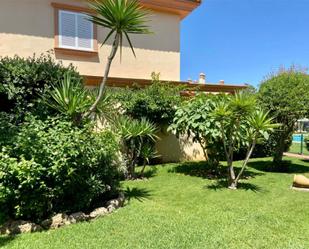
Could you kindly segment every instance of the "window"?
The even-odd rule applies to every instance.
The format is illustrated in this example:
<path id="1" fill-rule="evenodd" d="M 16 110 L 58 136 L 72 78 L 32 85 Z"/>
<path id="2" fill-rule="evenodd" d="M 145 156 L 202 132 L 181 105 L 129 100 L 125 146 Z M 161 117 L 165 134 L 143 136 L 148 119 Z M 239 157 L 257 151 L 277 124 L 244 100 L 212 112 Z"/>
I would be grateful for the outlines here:
<path id="1" fill-rule="evenodd" d="M 95 44 L 94 39 L 94 27 L 93 23 L 87 20 L 87 15 L 80 13 L 71 11 L 63 10 L 59 10 L 58 14 L 58 18 L 59 18 L 58 22 L 59 28 L 58 26 L 59 33 L 58 40 L 59 38 L 58 45 L 61 48 L 89 51 L 95 51 L 94 44 Z"/>

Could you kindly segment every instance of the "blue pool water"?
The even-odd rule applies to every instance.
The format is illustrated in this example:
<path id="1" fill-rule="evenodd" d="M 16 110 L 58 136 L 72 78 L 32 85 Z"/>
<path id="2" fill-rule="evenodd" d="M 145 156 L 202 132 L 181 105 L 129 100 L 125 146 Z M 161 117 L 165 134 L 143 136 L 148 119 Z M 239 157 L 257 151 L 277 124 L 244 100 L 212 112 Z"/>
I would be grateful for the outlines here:
<path id="1" fill-rule="evenodd" d="M 302 141 L 301 136 L 300 134 L 294 134 L 293 136 L 293 140 L 291 141 L 296 142 L 301 142 Z M 303 138 L 303 142 L 305 138 L 305 137 L 304 135 Z"/>

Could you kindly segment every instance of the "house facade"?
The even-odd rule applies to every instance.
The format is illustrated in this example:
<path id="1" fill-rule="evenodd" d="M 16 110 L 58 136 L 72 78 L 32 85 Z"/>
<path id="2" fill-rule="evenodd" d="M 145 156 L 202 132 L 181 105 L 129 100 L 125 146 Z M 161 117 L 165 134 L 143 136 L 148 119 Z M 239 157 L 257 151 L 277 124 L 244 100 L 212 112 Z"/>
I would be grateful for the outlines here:
<path id="1" fill-rule="evenodd" d="M 91 23 L 85 19 L 85 13 L 91 12 L 86 0 L 1 0 L 0 17 L 0 56 L 12 56 L 17 55 L 25 57 L 43 53 L 50 52 L 56 60 L 61 60 L 65 65 L 73 63 L 81 74 L 92 79 L 102 76 L 107 57 L 110 51 L 111 44 L 107 44 L 101 47 L 102 42 L 106 36 L 108 31 Z M 170 81 L 180 81 L 180 22 L 184 18 L 199 5 L 199 0 L 139 0 L 143 6 L 151 10 L 150 20 L 148 24 L 153 34 L 147 35 L 131 35 L 136 52 L 136 59 L 132 54 L 128 44 L 124 44 L 123 55 L 121 63 L 118 55 L 115 59 L 110 74 L 111 78 L 128 79 L 150 79 L 152 72 L 160 72 L 162 79 Z"/>

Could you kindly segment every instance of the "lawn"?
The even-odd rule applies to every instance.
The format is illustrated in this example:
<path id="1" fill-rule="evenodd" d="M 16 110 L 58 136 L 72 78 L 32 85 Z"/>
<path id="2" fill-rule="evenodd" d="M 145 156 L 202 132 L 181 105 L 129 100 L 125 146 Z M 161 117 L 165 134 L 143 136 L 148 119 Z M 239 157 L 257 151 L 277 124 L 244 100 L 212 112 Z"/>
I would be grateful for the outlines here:
<path id="1" fill-rule="evenodd" d="M 297 154 L 299 154 L 301 150 L 301 144 L 299 143 L 292 143 L 291 148 L 290 146 L 289 152 Z M 308 155 L 309 155 L 309 152 L 306 147 L 305 142 L 303 145 L 303 154 Z"/>
<path id="2" fill-rule="evenodd" d="M 248 179 L 242 181 L 241 189 L 235 191 L 227 190 L 221 183 L 214 180 L 210 180 L 205 176 L 202 163 L 173 164 L 158 166 L 153 171 L 153 176 L 146 181 L 125 182 L 123 187 L 130 197 L 130 201 L 125 207 L 110 215 L 89 223 L 81 223 L 53 231 L 9 237 L 0 237 L 0 247 L 21 249 L 25 248 L 90 249 L 106 248 L 123 249 L 169 248 L 173 249 L 218 248 L 309 248 L 309 193 L 293 191 L 290 187 L 294 172 L 304 173 L 309 177 L 309 163 L 294 159 L 292 161 L 290 173 L 272 173 L 266 171 L 271 159 L 258 159 L 250 164 L 250 168 L 246 173 Z"/>

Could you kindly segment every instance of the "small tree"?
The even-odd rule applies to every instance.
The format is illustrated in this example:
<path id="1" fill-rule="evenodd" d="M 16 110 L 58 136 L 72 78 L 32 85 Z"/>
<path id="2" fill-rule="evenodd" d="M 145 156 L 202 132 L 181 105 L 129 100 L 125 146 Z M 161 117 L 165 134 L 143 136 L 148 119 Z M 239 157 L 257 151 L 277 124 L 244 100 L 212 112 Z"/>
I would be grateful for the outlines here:
<path id="1" fill-rule="evenodd" d="M 135 52 L 131 41 L 128 34 L 149 34 L 148 26 L 146 24 L 146 18 L 149 13 L 142 8 L 137 0 L 95 0 L 93 1 L 89 1 L 90 8 L 96 13 L 89 16 L 90 20 L 97 25 L 110 30 L 103 43 L 104 45 L 109 38 L 113 36 L 112 49 L 107 61 L 103 79 L 101 83 L 97 97 L 93 104 L 87 112 L 82 116 L 88 117 L 96 108 L 103 96 L 105 87 L 109 74 L 112 62 L 120 46 L 120 54 L 122 51 L 123 38 L 127 40 L 132 51 L 135 57 Z"/>
<path id="2" fill-rule="evenodd" d="M 195 97 L 183 103 L 177 110 L 172 124 L 168 129 L 173 131 L 178 135 L 186 135 L 194 141 L 199 143 L 203 151 L 205 159 L 211 163 L 209 164 L 215 167 L 219 165 L 219 148 L 221 143 L 220 136 L 219 122 L 215 122 L 215 120 L 211 113 L 215 106 L 215 99 L 223 97 L 221 96 L 200 94 Z"/>
<path id="3" fill-rule="evenodd" d="M 278 168 L 282 165 L 283 154 L 289 147 L 291 143 L 291 137 L 294 130 L 295 124 L 298 119 L 305 117 L 309 115 L 309 75 L 305 72 L 294 67 L 293 67 L 287 70 L 282 69 L 277 73 L 270 75 L 261 85 L 259 91 L 259 101 L 264 108 L 265 109 L 269 110 L 271 116 L 275 117 L 275 122 L 282 124 L 281 128 L 273 135 L 275 143 L 274 148 L 274 157 L 273 161 Z"/>
<path id="4" fill-rule="evenodd" d="M 228 169 L 228 181 L 230 189 L 236 189 L 239 181 L 251 156 L 257 142 L 263 139 L 268 139 L 269 135 L 277 125 L 272 123 L 272 118 L 268 118 L 268 114 L 256 108 L 256 101 L 252 94 L 237 93 L 235 96 L 218 99 L 214 110 L 212 114 L 217 122 L 219 122 L 220 132 L 220 136 L 223 143 L 224 150 L 226 157 Z M 243 162 L 240 172 L 236 175 L 233 163 L 233 157 L 234 153 L 241 145 L 245 145 L 247 148 L 246 158 Z"/>

